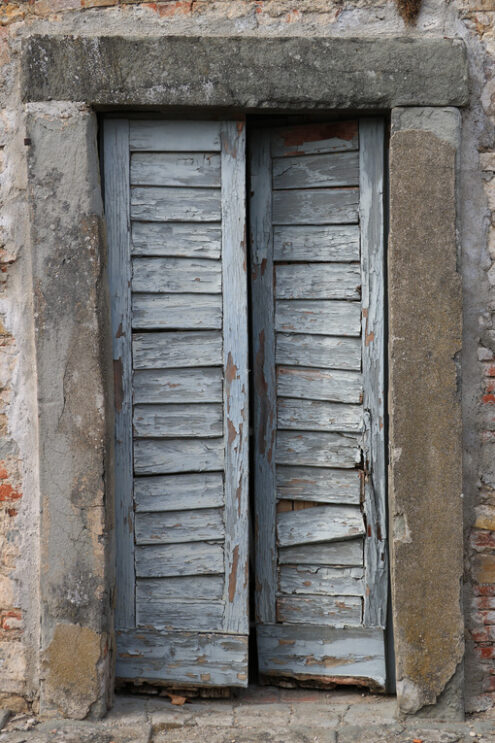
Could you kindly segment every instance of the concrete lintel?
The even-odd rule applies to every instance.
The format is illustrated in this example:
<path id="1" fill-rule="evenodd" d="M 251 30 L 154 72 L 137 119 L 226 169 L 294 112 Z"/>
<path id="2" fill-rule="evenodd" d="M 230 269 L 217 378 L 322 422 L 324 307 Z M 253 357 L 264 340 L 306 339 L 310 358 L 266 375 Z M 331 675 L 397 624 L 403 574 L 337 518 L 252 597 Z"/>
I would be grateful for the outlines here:
<path id="1" fill-rule="evenodd" d="M 23 98 L 28 101 L 55 100 L 81 101 L 91 105 L 110 106 L 190 106 L 280 110 L 311 109 L 389 109 L 395 106 L 464 106 L 468 99 L 468 78 L 465 48 L 462 41 L 442 38 L 333 38 L 185 37 L 163 36 L 152 38 L 54 36 L 33 36 L 25 40 L 23 50 Z"/>
<path id="2" fill-rule="evenodd" d="M 463 625 L 461 589 L 463 571 L 461 421 L 458 360 L 461 347 L 462 315 L 461 285 L 457 267 L 456 220 L 457 153 L 460 145 L 460 113 L 454 109 L 417 108 L 393 110 L 390 149 L 390 230 L 388 263 L 389 299 L 390 532 L 392 595 L 399 709 L 403 712 L 459 718 L 463 716 Z"/>

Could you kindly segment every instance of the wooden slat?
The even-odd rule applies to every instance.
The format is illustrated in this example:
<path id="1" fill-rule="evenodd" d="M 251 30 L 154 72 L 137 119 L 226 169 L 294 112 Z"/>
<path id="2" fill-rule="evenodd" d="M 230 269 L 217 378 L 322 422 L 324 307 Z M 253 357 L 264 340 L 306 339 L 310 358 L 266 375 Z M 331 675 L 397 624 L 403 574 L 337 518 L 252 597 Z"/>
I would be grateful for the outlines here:
<path id="1" fill-rule="evenodd" d="M 165 631 L 160 632 L 141 629 L 137 631 L 122 632 L 117 635 L 117 650 L 116 676 L 122 679 L 140 679 L 175 685 L 198 687 L 198 686 L 241 687 L 247 686 L 248 637 L 244 635 L 212 634 L 193 632 Z"/>
<path id="2" fill-rule="evenodd" d="M 276 340 L 276 363 L 284 365 L 339 369 L 361 371 L 361 342 L 359 338 L 352 338 L 314 335 L 277 333 Z M 135 355 L 133 364 L 136 364 Z"/>
<path id="3" fill-rule="evenodd" d="M 221 369 L 213 368 L 181 369 L 160 369 L 135 371 L 134 376 L 134 400 L 135 404 L 144 403 L 222 403 L 222 376 Z"/>
<path id="4" fill-rule="evenodd" d="M 358 432 L 362 430 L 363 422 L 363 411 L 361 405 L 348 405 L 337 403 L 283 398 L 279 398 L 277 402 L 277 426 L 279 430 L 337 431 L 348 432 Z"/>
<path id="5" fill-rule="evenodd" d="M 344 188 L 324 189 L 297 189 L 272 192 L 273 206 L 272 218 L 275 225 L 311 224 L 327 224 L 358 223 L 359 192 L 357 188 Z"/>
<path id="6" fill-rule="evenodd" d="M 138 257 L 133 259 L 132 264 L 133 273 L 132 278 L 132 290 L 136 292 L 159 293 L 185 293 L 220 294 L 222 289 L 221 268 L 220 262 L 206 259 L 164 258 L 154 257 L 150 258 Z"/>
<path id="7" fill-rule="evenodd" d="M 280 499 L 311 501 L 326 503 L 337 503 L 360 504 L 361 481 L 358 470 L 335 470 L 322 468 L 286 466 L 278 465 L 276 473 L 277 495 Z"/>
<path id="8" fill-rule="evenodd" d="M 220 366 L 222 362 L 222 336 L 220 332 L 213 331 L 185 332 L 177 332 L 170 331 L 166 332 L 133 333 L 133 369 L 140 369 Z"/>
<path id="9" fill-rule="evenodd" d="M 321 627 L 316 634 L 314 626 L 295 626 L 278 624 L 258 627 L 257 638 L 259 653 L 260 672 L 265 676 L 282 677 L 295 677 L 305 681 L 313 677 L 320 677 L 371 680 L 377 687 L 384 688 L 386 676 L 384 652 L 384 630 L 363 628 L 341 628 Z"/>
<path id="10" fill-rule="evenodd" d="M 216 330 L 222 328 L 222 302 L 221 295 L 195 294 L 173 294 L 169 295 L 143 294 L 134 294 L 132 304 L 132 323 L 134 329 L 195 329 Z"/>
<path id="11" fill-rule="evenodd" d="M 190 474 L 135 478 L 134 485 L 135 508 L 137 512 L 155 512 L 217 507 L 222 506 L 224 501 L 223 492 L 223 478 L 222 473 L 196 473 Z"/>
<path id="12" fill-rule="evenodd" d="M 347 122 L 319 123 L 312 123 L 299 125 L 272 130 L 271 143 L 271 155 L 276 156 L 294 156 L 298 154 L 306 154 L 358 150 L 358 125 L 356 120 Z"/>
<path id="13" fill-rule="evenodd" d="M 204 223 L 145 222 L 133 221 L 132 226 L 132 255 L 164 256 L 219 259 L 221 255 L 221 229 L 219 224 L 213 223 Z"/>
<path id="14" fill-rule="evenodd" d="M 147 545 L 136 548 L 136 576 L 144 578 L 209 575 L 224 575 L 224 568 L 223 545 L 198 542 L 174 545 Z"/>
<path id="15" fill-rule="evenodd" d="M 312 301 L 304 300 L 276 300 L 275 324 L 276 330 L 285 332 L 317 334 L 340 336 L 359 336 L 361 332 L 361 307 L 359 302 L 354 302 L 327 300 Z"/>
<path id="16" fill-rule="evenodd" d="M 364 591 L 364 569 L 360 567 L 350 567 L 294 566 L 285 565 L 280 567 L 280 592 L 284 594 L 312 594 L 362 596 Z"/>
<path id="17" fill-rule="evenodd" d="M 360 536 L 365 533 L 363 517 L 358 507 L 341 505 L 325 505 L 303 510 L 286 512 L 277 514 L 277 532 L 278 542 L 280 547 L 302 544 L 343 540 Z"/>
<path id="18" fill-rule="evenodd" d="M 134 435 L 140 437 L 214 437 L 223 435 L 223 413 L 221 404 L 169 404 L 165 405 L 148 405 L 134 406 L 133 423 Z"/>
<path id="19" fill-rule="evenodd" d="M 276 464 L 307 465 L 311 466 L 352 468 L 359 464 L 361 459 L 361 451 L 357 436 L 351 434 L 333 433 L 279 431 L 277 435 L 276 458 Z"/>
<path id="20" fill-rule="evenodd" d="M 135 440 L 134 445 L 134 466 L 136 474 L 162 474 L 200 471 L 210 471 L 221 470 L 224 465 L 224 445 L 223 438 L 217 439 L 207 439 Z"/>
<path id="21" fill-rule="evenodd" d="M 250 190 L 250 227 L 252 294 L 252 326 L 254 409 L 255 460 L 254 475 L 256 537 L 255 554 L 256 588 L 255 597 L 256 622 L 268 623 L 276 621 L 276 552 L 275 529 L 276 509 L 275 486 L 275 459 L 273 455 L 276 431 L 276 387 L 274 354 L 275 350 L 274 318 L 273 253 L 271 220 L 272 202 L 270 143 L 270 132 L 258 131 L 252 141 Z"/>
<path id="22" fill-rule="evenodd" d="M 324 400 L 342 403 L 361 403 L 363 384 L 361 374 L 357 372 L 344 370 L 332 370 L 279 366 L 277 370 L 277 392 L 279 396 L 312 400 Z"/>
<path id="23" fill-rule="evenodd" d="M 335 226 L 294 225 L 290 226 L 275 226 L 273 238 L 274 244 L 274 261 L 304 261 L 317 262 L 340 261 L 345 262 L 358 261 L 360 253 L 359 230 L 359 225 L 349 225 Z"/>
<path id="24" fill-rule="evenodd" d="M 360 265 L 336 264 L 330 264 L 326 265 L 309 263 L 304 265 L 296 264 L 289 264 L 277 265 L 275 270 L 276 278 L 276 298 L 281 299 L 343 299 L 360 300 L 361 274 Z"/>
<path id="25" fill-rule="evenodd" d="M 188 599 L 216 601 L 222 599 L 224 582 L 223 576 L 201 575 L 199 576 L 189 576 L 166 578 L 138 578 L 136 586 L 136 601 L 143 604 L 147 601 L 156 601 L 176 599 Z"/>
<path id="26" fill-rule="evenodd" d="M 162 120 L 130 120 L 130 150 L 176 152 L 181 151 L 185 152 L 194 151 L 220 151 L 220 126 L 219 122 L 184 120 L 186 121 Z"/>
<path id="27" fill-rule="evenodd" d="M 190 152 L 191 153 L 134 153 L 131 158 L 130 178 L 132 185 L 163 186 L 220 187 L 220 159 L 219 154 Z M 337 171 L 339 166 L 335 166 Z"/>
<path id="28" fill-rule="evenodd" d="M 142 220 L 160 222 L 190 222 L 219 222 L 221 203 L 220 189 L 199 188 L 153 187 L 140 187 L 136 186 L 131 188 L 131 219 L 136 220 Z"/>
<path id="29" fill-rule="evenodd" d="M 116 598 L 115 615 L 116 628 L 134 627 L 135 618 L 134 603 L 135 586 L 134 561 L 132 475 L 132 393 L 130 266 L 129 221 L 129 121 L 120 119 L 105 119 L 104 128 L 105 207 L 108 243 L 108 266 L 111 312 L 111 327 L 114 382 L 115 500 L 115 529 L 116 547 L 118 558 L 116 562 L 116 579 L 119 587 Z"/>
<path id="30" fill-rule="evenodd" d="M 153 544 L 172 544 L 212 540 L 223 540 L 225 535 L 223 519 L 223 509 L 204 509 L 158 513 L 137 513 L 135 519 L 135 530 L 136 544 L 140 545 Z"/>
<path id="31" fill-rule="evenodd" d="M 273 189 L 308 188 L 346 186 L 355 186 L 359 184 L 359 161 L 357 152 L 345 152 L 337 154 L 318 154 L 289 157 L 273 158 Z"/>
<path id="32" fill-rule="evenodd" d="M 298 545 L 279 549 L 279 564 L 303 565 L 350 566 L 354 566 L 358 567 L 363 565 L 363 543 L 362 539 L 353 539 L 348 541 Z"/>
<path id="33" fill-rule="evenodd" d="M 160 630 L 168 629 L 215 632 L 221 627 L 224 609 L 224 605 L 222 601 L 213 602 L 188 600 L 166 600 L 160 601 L 152 599 L 144 602 L 136 601 L 137 626 Z"/>
<path id="34" fill-rule="evenodd" d="M 362 612 L 362 599 L 355 596 L 340 596 L 330 597 L 318 596 L 302 597 L 286 596 L 277 598 L 277 621 L 290 624 L 330 625 L 336 627 L 341 627 L 351 625 L 360 625 Z"/>
<path id="35" fill-rule="evenodd" d="M 246 217 L 246 138 L 244 121 L 223 122 L 221 131 L 222 213 L 223 325 L 225 459 L 225 582 L 223 630 L 235 633 L 249 633 L 248 601 L 248 497 L 249 437 L 247 277 Z"/>

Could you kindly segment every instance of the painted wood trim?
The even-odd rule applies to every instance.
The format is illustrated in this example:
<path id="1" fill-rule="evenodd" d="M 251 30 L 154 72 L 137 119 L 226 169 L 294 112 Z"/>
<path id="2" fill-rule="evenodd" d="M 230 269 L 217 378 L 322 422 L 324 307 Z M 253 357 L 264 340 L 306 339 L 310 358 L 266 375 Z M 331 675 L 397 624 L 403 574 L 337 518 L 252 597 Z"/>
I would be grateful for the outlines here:
<path id="1" fill-rule="evenodd" d="M 225 466 L 225 584 L 223 629 L 228 632 L 248 634 L 249 629 L 248 588 L 248 499 L 249 435 L 248 358 L 246 208 L 245 184 L 246 170 L 246 134 L 244 121 L 228 121 L 221 125 L 222 225 L 223 321 Z"/>
<path id="2" fill-rule="evenodd" d="M 388 567 L 386 495 L 385 428 L 385 340 L 384 285 L 385 278 L 383 181 L 384 177 L 384 121 L 376 119 L 365 119 L 360 122 L 360 199 L 362 294 L 362 345 L 364 390 L 363 399 L 366 432 L 364 444 L 367 469 L 371 472 L 365 479 L 365 516 L 367 524 L 367 537 L 365 541 L 366 589 L 366 598 L 364 610 L 364 626 L 385 628 L 387 611 L 388 591 Z"/>
<path id="3" fill-rule="evenodd" d="M 105 206 L 108 246 L 108 269 L 110 290 L 112 349 L 114 375 L 115 455 L 115 508 L 116 568 L 116 585 L 115 626 L 120 629 L 133 627 L 135 623 L 135 587 L 132 430 L 132 370 L 131 347 L 131 308 L 130 215 L 129 158 L 129 121 L 122 119 L 104 119 L 104 176 Z"/>
<path id="4" fill-rule="evenodd" d="M 254 410 L 254 428 L 255 456 L 254 460 L 255 518 L 256 622 L 261 623 L 276 622 L 276 546 L 275 529 L 276 525 L 275 470 L 276 401 L 273 258 L 271 159 L 270 155 L 271 133 L 260 129 L 253 137 L 251 155 L 250 222 L 253 366 L 254 390 L 257 401 Z"/>

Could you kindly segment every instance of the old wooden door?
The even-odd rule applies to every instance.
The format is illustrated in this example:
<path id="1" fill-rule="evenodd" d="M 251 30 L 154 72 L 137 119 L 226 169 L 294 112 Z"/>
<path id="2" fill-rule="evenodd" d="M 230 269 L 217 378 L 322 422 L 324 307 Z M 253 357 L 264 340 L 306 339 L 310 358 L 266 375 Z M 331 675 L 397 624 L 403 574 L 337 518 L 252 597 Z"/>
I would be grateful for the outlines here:
<path id="1" fill-rule="evenodd" d="M 117 632 L 117 676 L 124 679 L 145 679 L 180 686 L 244 686 L 247 682 L 248 607 L 247 602 L 247 314 L 245 227 L 245 134 L 243 122 L 106 120 L 104 127 L 105 205 L 108 231 L 116 426 L 115 463 L 117 582 L 115 621 Z"/>
<path id="2" fill-rule="evenodd" d="M 260 673 L 272 680 L 287 677 L 318 681 L 357 679 L 363 684 L 385 685 L 384 632 L 387 609 L 387 568 L 384 451 L 383 193 L 384 128 L 379 120 L 325 124 L 253 132 L 252 140 L 250 221 L 254 384 L 256 587 L 256 620 Z"/>

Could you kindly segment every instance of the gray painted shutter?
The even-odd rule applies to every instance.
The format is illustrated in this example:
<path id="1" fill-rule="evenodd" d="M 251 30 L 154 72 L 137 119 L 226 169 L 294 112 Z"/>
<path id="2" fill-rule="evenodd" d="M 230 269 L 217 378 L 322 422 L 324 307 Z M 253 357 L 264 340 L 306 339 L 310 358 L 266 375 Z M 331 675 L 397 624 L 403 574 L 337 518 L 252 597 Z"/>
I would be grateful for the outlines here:
<path id="1" fill-rule="evenodd" d="M 115 459 L 117 562 L 116 628 L 117 632 L 117 676 L 124 679 L 147 679 L 178 686 L 245 686 L 247 682 L 247 517 L 248 408 L 247 391 L 247 322 L 245 232 L 245 123 L 106 119 L 104 130 L 105 201 L 108 231 L 116 426 Z"/>
<path id="2" fill-rule="evenodd" d="M 324 681 L 353 678 L 382 688 L 385 683 L 384 631 L 387 611 L 387 567 L 384 454 L 383 189 L 384 128 L 381 121 L 367 120 L 326 125 L 316 124 L 253 133 L 250 194 L 254 397 L 256 549 L 256 621 L 260 672 L 270 680 L 287 676 Z"/>

